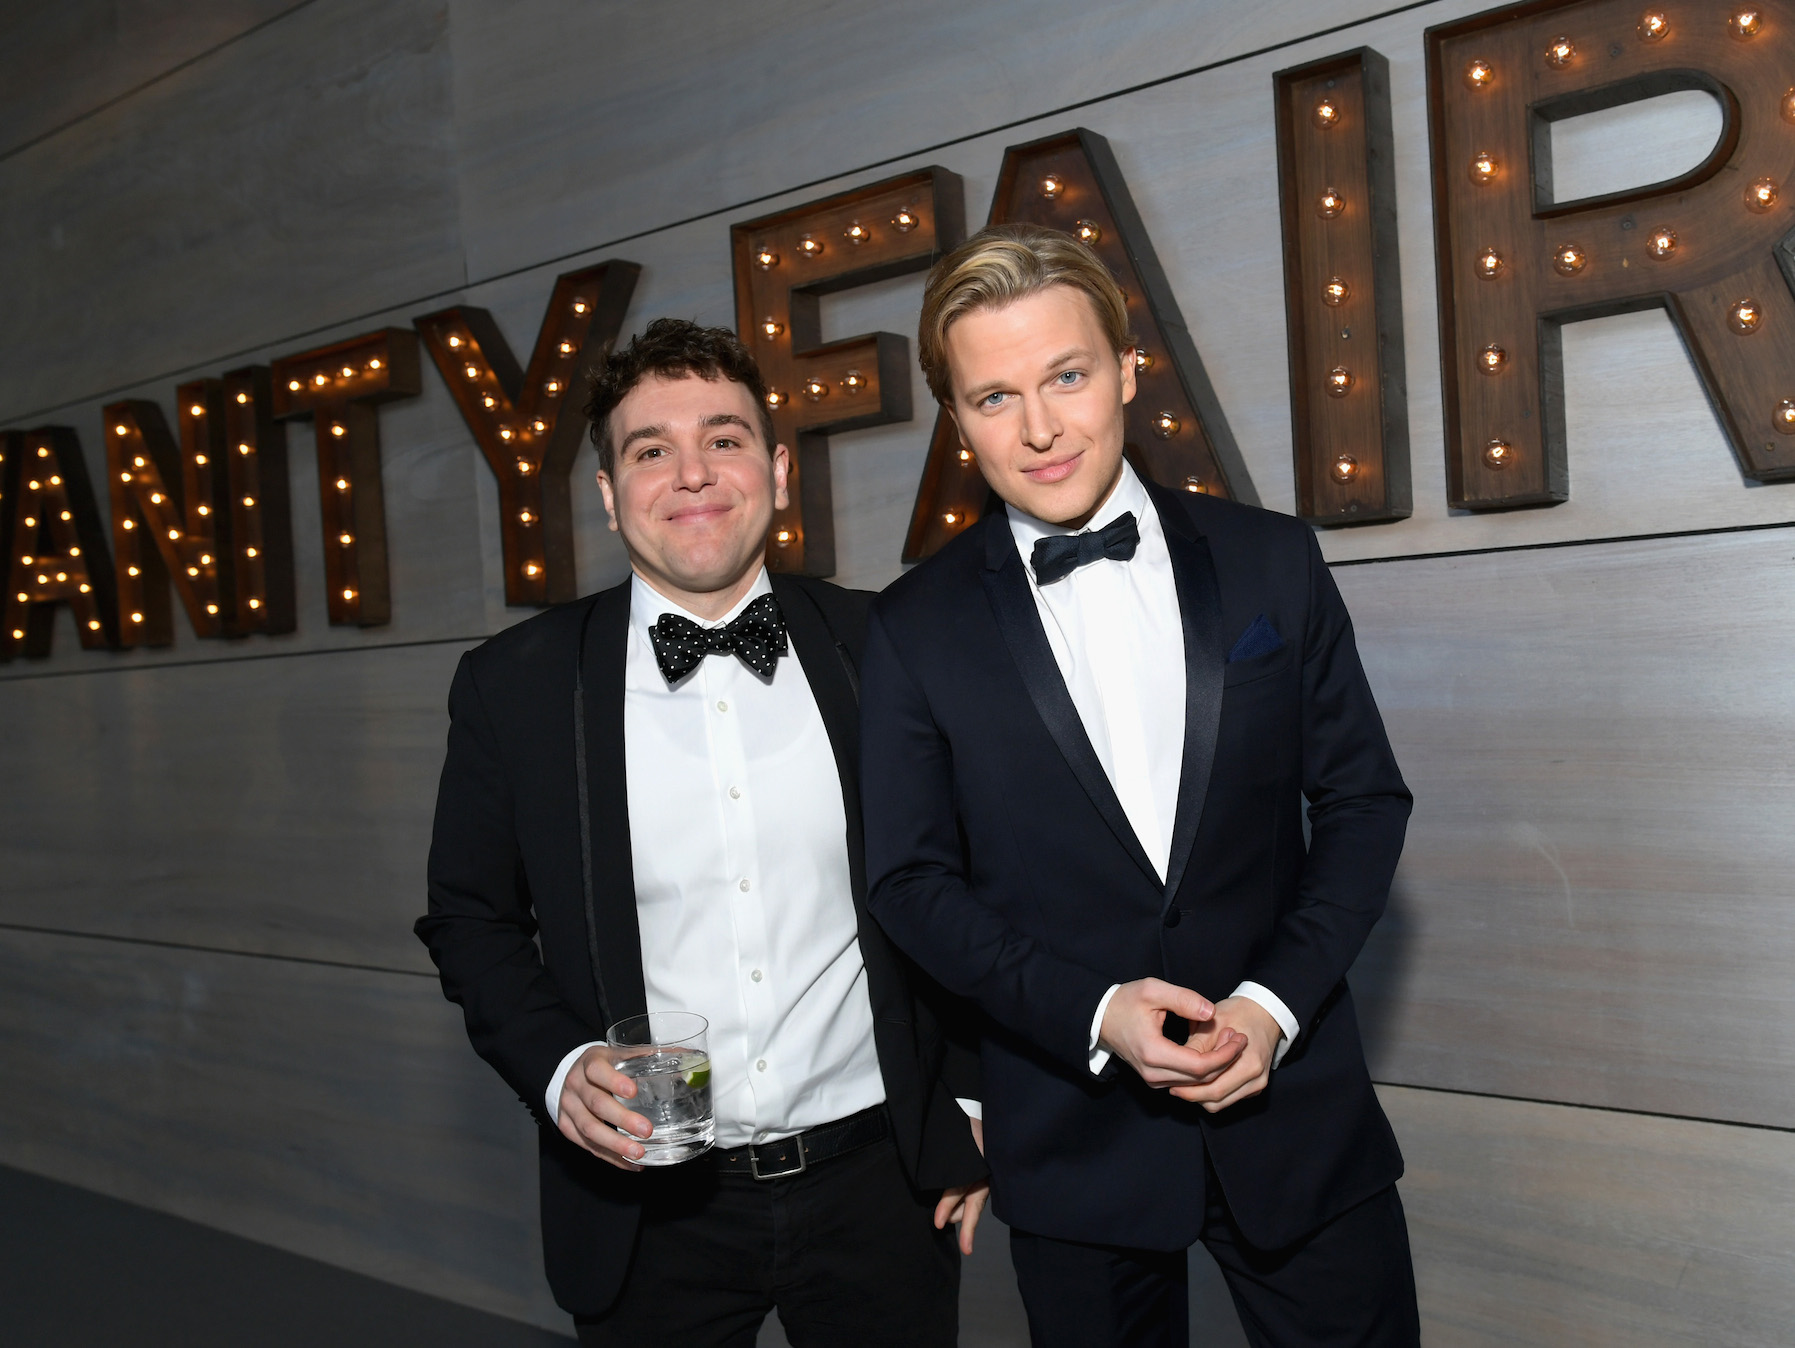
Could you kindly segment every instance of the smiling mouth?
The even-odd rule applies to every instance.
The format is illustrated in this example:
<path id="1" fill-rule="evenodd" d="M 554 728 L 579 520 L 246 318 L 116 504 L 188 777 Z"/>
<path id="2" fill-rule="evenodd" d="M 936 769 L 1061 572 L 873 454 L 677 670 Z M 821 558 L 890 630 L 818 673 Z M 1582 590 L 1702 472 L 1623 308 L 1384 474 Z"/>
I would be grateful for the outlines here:
<path id="1" fill-rule="evenodd" d="M 668 523 L 702 523 L 728 513 L 732 507 L 722 504 L 708 504 L 689 507 L 675 512 L 665 517 Z"/>
<path id="2" fill-rule="evenodd" d="M 1069 458 L 1052 463 L 1030 468 L 1024 470 L 1024 475 L 1034 482 L 1045 484 L 1059 483 L 1069 477 L 1082 457 L 1082 451 Z"/>

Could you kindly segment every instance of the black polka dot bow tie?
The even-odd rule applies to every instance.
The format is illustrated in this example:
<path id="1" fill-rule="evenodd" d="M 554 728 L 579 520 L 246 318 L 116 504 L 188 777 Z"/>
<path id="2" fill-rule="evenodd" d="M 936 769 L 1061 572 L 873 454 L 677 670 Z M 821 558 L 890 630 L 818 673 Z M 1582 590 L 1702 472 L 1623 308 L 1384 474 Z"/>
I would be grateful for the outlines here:
<path id="1" fill-rule="evenodd" d="M 784 618 L 776 597 L 770 593 L 760 596 L 732 621 L 719 627 L 706 628 L 676 613 L 663 613 L 649 631 L 659 667 L 669 685 L 677 684 L 694 670 L 708 654 L 735 654 L 757 675 L 772 677 L 780 657 L 789 650 Z"/>

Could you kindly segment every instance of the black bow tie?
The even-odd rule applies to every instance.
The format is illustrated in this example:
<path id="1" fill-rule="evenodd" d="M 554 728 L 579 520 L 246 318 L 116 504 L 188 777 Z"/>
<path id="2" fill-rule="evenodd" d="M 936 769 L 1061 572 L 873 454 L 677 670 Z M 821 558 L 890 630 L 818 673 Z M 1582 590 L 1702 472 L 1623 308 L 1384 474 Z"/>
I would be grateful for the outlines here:
<path id="1" fill-rule="evenodd" d="M 1105 558 L 1126 561 L 1134 556 L 1139 540 L 1139 530 L 1133 512 L 1125 512 L 1099 531 L 1045 537 L 1035 543 L 1032 554 L 1032 565 L 1039 585 L 1047 585 L 1070 574 L 1079 568 Z"/>
<path id="2" fill-rule="evenodd" d="M 772 677 L 780 657 L 789 650 L 784 618 L 776 597 L 768 592 L 755 600 L 734 620 L 717 628 L 706 628 L 678 614 L 665 612 L 649 630 L 659 668 L 670 686 L 677 683 L 693 671 L 711 653 L 736 654 L 749 668 L 763 677 Z"/>

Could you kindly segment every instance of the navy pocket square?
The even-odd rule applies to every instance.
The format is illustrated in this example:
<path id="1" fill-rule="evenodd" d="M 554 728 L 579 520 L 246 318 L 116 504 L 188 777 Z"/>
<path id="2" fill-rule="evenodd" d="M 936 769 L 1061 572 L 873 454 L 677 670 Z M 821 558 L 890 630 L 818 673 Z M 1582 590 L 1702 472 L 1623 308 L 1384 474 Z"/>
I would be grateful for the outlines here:
<path id="1" fill-rule="evenodd" d="M 1227 663 L 1234 663 L 1275 653 L 1284 647 L 1284 640 L 1265 615 L 1260 614 L 1242 634 L 1228 654 Z"/>

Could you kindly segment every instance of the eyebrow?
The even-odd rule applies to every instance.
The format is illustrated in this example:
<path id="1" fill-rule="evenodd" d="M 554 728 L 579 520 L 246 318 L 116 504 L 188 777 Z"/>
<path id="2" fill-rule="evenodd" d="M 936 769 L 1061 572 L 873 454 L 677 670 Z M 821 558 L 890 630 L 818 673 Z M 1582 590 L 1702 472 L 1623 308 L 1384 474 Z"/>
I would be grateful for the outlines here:
<path id="1" fill-rule="evenodd" d="M 622 452 L 638 440 L 653 438 L 667 438 L 669 434 L 668 426 L 662 424 L 634 428 L 626 434 L 618 446 L 618 451 Z M 699 426 L 710 427 L 730 425 L 739 427 L 746 431 L 753 430 L 747 420 L 737 414 L 724 412 L 713 414 L 700 419 Z"/>
<path id="2" fill-rule="evenodd" d="M 1075 360 L 1091 361 L 1093 357 L 1087 348 L 1075 347 L 1062 352 L 1044 366 L 1050 371 Z M 1001 386 L 1006 381 L 992 380 L 969 389 L 962 396 L 971 401 L 978 401 Z"/>

